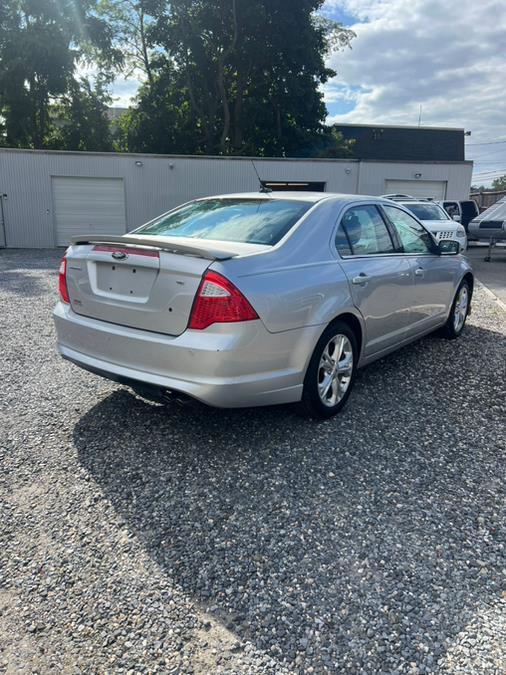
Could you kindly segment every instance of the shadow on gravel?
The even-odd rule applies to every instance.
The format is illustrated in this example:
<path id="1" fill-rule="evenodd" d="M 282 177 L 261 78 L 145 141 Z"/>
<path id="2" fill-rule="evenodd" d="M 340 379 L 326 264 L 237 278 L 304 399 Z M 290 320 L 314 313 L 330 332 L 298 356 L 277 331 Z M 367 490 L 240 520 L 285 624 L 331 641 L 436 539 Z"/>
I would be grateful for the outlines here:
<path id="1" fill-rule="evenodd" d="M 10 249 L 0 249 L 0 269 L 23 269 L 50 270 L 58 267 L 58 264 L 65 252 L 65 248 L 55 249 Z"/>
<path id="2" fill-rule="evenodd" d="M 301 670 L 311 665 L 318 671 L 348 672 L 408 670 L 413 661 L 429 673 L 479 607 L 495 600 L 500 593 L 501 547 L 504 537 L 499 511 L 503 490 L 501 394 L 496 375 L 503 367 L 498 342 L 504 336 L 471 326 L 462 339 L 454 343 L 429 338 L 370 366 L 359 374 L 349 405 L 339 417 L 318 425 L 295 416 L 290 408 L 222 411 L 202 407 L 158 407 L 119 389 L 86 413 L 75 427 L 74 438 L 80 460 L 122 518 L 169 577 L 238 636 Z"/>
<path id="3" fill-rule="evenodd" d="M 47 294 L 48 288 L 47 284 L 48 280 L 46 274 L 42 275 L 40 272 L 52 272 L 51 278 L 56 289 L 59 263 L 64 251 L 52 249 L 46 250 L 35 249 L 31 250 L 21 249 L 0 249 L 0 285 L 2 289 L 10 293 L 26 297 L 40 297 Z"/>
<path id="4" fill-rule="evenodd" d="M 10 271 L 0 271 L 0 285 L 3 291 L 28 298 L 33 297 L 39 297 L 47 295 L 48 289 L 47 277 L 35 276 L 31 273 L 24 270 L 14 270 Z M 54 288 L 57 288 L 57 270 L 54 274 Z"/>

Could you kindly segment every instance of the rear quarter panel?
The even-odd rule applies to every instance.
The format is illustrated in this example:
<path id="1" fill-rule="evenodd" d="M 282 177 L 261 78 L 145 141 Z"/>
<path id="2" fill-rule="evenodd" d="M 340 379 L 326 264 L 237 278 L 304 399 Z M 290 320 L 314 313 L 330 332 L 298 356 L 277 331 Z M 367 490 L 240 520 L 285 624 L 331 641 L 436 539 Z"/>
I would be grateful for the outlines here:
<path id="1" fill-rule="evenodd" d="M 329 243 L 340 208 L 335 202 L 322 202 L 310 212 L 293 233 L 269 252 L 214 263 L 211 267 L 227 276 L 245 294 L 270 332 L 286 331 L 309 326 L 326 325 L 340 313 L 351 312 L 361 321 L 361 316 L 353 304 L 347 279 L 339 262 L 331 251 Z"/>

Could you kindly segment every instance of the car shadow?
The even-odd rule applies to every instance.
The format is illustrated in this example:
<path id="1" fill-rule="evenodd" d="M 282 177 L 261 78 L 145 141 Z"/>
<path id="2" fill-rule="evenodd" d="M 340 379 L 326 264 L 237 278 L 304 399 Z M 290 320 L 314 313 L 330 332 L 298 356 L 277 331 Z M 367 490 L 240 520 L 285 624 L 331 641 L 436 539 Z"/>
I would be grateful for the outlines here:
<path id="1" fill-rule="evenodd" d="M 503 404 L 494 374 L 501 365 L 496 347 L 501 335 L 470 325 L 461 341 L 451 342 L 427 338 L 360 371 L 350 402 L 340 416 L 319 424 L 298 417 L 290 407 L 223 411 L 200 406 L 157 406 L 119 388 L 84 414 L 73 431 L 80 462 L 161 569 L 193 598 L 238 636 L 280 659 L 324 670 L 354 672 L 366 667 L 370 673 L 410 667 L 408 663 L 435 664 L 483 604 L 493 603 L 500 593 L 501 525 L 497 515 L 503 480 L 498 419 Z"/>

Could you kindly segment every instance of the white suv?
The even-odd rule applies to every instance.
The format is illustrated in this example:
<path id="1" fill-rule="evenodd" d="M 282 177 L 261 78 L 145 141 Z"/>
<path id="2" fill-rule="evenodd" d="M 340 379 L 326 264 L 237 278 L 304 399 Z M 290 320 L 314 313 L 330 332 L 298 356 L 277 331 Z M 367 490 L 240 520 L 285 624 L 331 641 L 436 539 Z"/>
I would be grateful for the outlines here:
<path id="1" fill-rule="evenodd" d="M 432 201 L 423 199 L 418 199 L 402 195 L 386 195 L 384 196 L 395 201 L 411 211 L 435 237 L 437 241 L 448 239 L 459 240 L 461 253 L 467 249 L 467 237 L 465 229 L 461 224 L 452 219 L 444 209 L 438 204 Z"/>

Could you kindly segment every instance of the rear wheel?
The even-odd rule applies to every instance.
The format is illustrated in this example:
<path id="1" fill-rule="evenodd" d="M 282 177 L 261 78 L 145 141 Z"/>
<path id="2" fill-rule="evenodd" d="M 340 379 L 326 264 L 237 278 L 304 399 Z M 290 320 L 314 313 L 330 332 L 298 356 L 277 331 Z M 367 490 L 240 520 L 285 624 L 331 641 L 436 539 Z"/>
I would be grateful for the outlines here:
<path id="1" fill-rule="evenodd" d="M 469 283 L 464 280 L 460 285 L 455 296 L 449 316 L 443 330 L 443 335 L 449 339 L 456 339 L 461 333 L 463 329 L 469 312 L 470 302 L 470 290 Z"/>
<path id="2" fill-rule="evenodd" d="M 305 376 L 301 407 L 303 413 L 312 417 L 320 419 L 326 419 L 338 413 L 345 404 L 350 394 L 353 385 L 358 357 L 358 349 L 356 337 L 347 323 L 336 321 L 325 330 L 317 344 L 312 356 Z"/>

